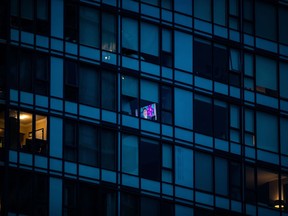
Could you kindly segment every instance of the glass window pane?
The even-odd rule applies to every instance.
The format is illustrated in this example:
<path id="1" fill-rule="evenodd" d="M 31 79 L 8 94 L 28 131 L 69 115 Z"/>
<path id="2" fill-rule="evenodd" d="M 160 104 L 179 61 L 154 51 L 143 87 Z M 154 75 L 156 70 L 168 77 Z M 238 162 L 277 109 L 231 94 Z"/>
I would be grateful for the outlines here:
<path id="1" fill-rule="evenodd" d="M 26 52 L 22 52 L 20 57 L 20 69 L 19 67 L 20 72 L 19 76 L 20 82 L 20 88 L 21 90 L 31 92 L 32 90 L 32 78 L 33 74 L 32 65 L 32 58 L 33 60 L 31 53 Z"/>
<path id="2" fill-rule="evenodd" d="M 163 144 L 162 147 L 162 165 L 163 167 L 172 169 L 172 146 L 167 144 Z"/>
<path id="3" fill-rule="evenodd" d="M 174 1 L 174 10 L 182 13 L 188 14 L 192 14 L 192 1 L 190 0 L 176 0 L 178 1 Z"/>
<path id="4" fill-rule="evenodd" d="M 264 57 L 260 56 L 256 56 L 256 86 L 261 88 L 262 87 L 266 88 L 277 91 L 277 65 L 276 61 L 269 58 Z M 266 89 L 263 89 L 264 93 L 267 93 Z M 259 92 L 263 90 L 258 88 Z"/>
<path id="5" fill-rule="evenodd" d="M 224 26 L 226 26 L 226 21 L 227 17 L 226 12 L 227 11 L 226 8 L 226 0 L 214 0 L 213 4 L 214 8 L 213 6 L 214 19 L 214 23 Z"/>
<path id="6" fill-rule="evenodd" d="M 215 191 L 216 193 L 221 195 L 228 196 L 228 185 L 229 187 L 228 180 L 228 165 L 227 160 L 219 158 L 215 158 Z"/>
<path id="7" fill-rule="evenodd" d="M 121 76 L 122 88 L 122 98 L 121 102 L 122 112 L 124 112 L 130 115 L 136 115 L 136 113 L 138 109 L 138 81 L 136 78 L 128 76 L 123 75 Z"/>
<path id="8" fill-rule="evenodd" d="M 161 164 L 160 157 L 160 147 L 158 142 L 150 140 L 143 139 L 141 140 L 140 149 L 140 174 L 142 178 L 145 178 L 153 180 L 160 180 L 160 168 Z"/>
<path id="9" fill-rule="evenodd" d="M 238 106 L 231 105 L 230 108 L 230 126 L 235 128 L 239 128 L 240 126 L 240 110 Z"/>
<path id="10" fill-rule="evenodd" d="M 78 152 L 79 162 L 85 164 L 97 166 L 98 164 L 98 151 L 97 144 L 98 146 L 97 139 L 97 129 L 93 126 L 81 124 L 79 124 L 79 147 Z"/>
<path id="11" fill-rule="evenodd" d="M 192 72 L 192 42 L 193 38 L 192 35 L 187 34 L 182 32 L 175 31 L 175 37 L 174 41 L 175 45 L 175 67 L 181 69 Z M 185 46 L 182 45 L 185 44 Z"/>
<path id="12" fill-rule="evenodd" d="M 277 35 L 276 30 L 277 27 L 276 22 L 276 16 L 277 14 L 276 7 L 274 4 L 270 4 L 262 1 L 257 0 L 255 6 L 255 26 L 256 34 L 257 36 L 272 40 L 276 40 Z M 267 15 L 265 17 L 264 13 L 265 14 Z"/>
<path id="13" fill-rule="evenodd" d="M 197 97 L 195 94 L 194 107 L 194 128 L 196 132 L 202 133 L 207 135 L 212 136 L 213 132 L 213 116 L 212 112 L 213 112 L 212 102 L 209 98 L 197 95 Z"/>
<path id="14" fill-rule="evenodd" d="M 101 97 L 102 101 L 102 108 L 111 110 L 115 110 L 116 106 L 116 76 L 113 72 L 107 71 L 102 71 L 101 89 L 102 89 L 101 93 L 102 93 Z"/>
<path id="15" fill-rule="evenodd" d="M 211 79 L 212 77 L 212 69 L 213 71 L 212 64 L 212 44 L 207 41 L 199 39 L 195 39 L 194 42 L 194 60 L 193 58 L 194 66 L 194 72 L 198 75 L 200 75 Z"/>
<path id="16" fill-rule="evenodd" d="M 288 140 L 288 132 L 287 134 L 288 128 L 288 119 L 285 118 L 281 118 L 280 121 L 280 138 L 281 148 L 281 152 L 282 154 L 286 154 L 287 156 L 288 152 L 288 144 L 287 146 Z"/>
<path id="17" fill-rule="evenodd" d="M 116 25 L 116 20 L 114 15 L 106 13 L 102 13 L 102 49 L 107 51 L 114 52 L 116 51 L 116 39 L 117 41 L 116 34 L 116 30 L 117 32 Z"/>
<path id="18" fill-rule="evenodd" d="M 115 134 L 113 131 L 102 129 L 101 132 L 101 167 L 105 169 L 115 170 L 115 161 L 116 163 L 115 156 Z"/>
<path id="19" fill-rule="evenodd" d="M 215 99 L 214 104 L 214 114 L 214 135 L 215 137 L 223 139 L 227 139 L 228 137 L 228 124 L 229 126 L 228 119 L 228 115 L 229 111 L 226 103 L 225 103 L 221 101 L 216 101 Z"/>
<path id="20" fill-rule="evenodd" d="M 141 25 L 141 52 L 152 55 L 157 56 L 159 56 L 159 30 L 157 26 L 150 24 L 142 22 Z"/>
<path id="21" fill-rule="evenodd" d="M 245 75 L 253 77 L 254 75 L 253 76 L 254 66 L 253 55 L 245 53 L 244 56 L 244 71 Z"/>
<path id="22" fill-rule="evenodd" d="M 33 0 L 22 0 L 21 3 L 21 17 L 25 19 L 32 20 L 33 20 L 34 16 L 33 17 L 34 13 L 34 7 Z"/>
<path id="23" fill-rule="evenodd" d="M 231 15 L 238 16 L 238 12 L 239 14 L 238 9 L 238 4 L 239 4 L 238 0 L 230 0 L 229 3 L 229 12 Z"/>
<path id="24" fill-rule="evenodd" d="M 254 112 L 251 110 L 247 110 L 246 108 L 245 113 L 245 131 L 254 132 Z"/>
<path id="25" fill-rule="evenodd" d="M 212 14 L 211 7 L 211 0 L 194 0 L 194 13 L 195 17 L 208 21 L 211 21 Z M 218 4 L 218 0 L 217 2 L 216 6 Z"/>
<path id="26" fill-rule="evenodd" d="M 279 12 L 279 39 L 280 43 L 283 43 L 287 45 L 288 43 L 288 33 L 287 22 L 286 22 L 288 19 L 288 9 L 283 7 L 280 7 L 278 8 Z"/>
<path id="27" fill-rule="evenodd" d="M 159 201 L 144 197 L 142 197 L 141 200 L 141 215 L 153 216 L 157 216 L 160 215 L 160 205 Z"/>
<path id="28" fill-rule="evenodd" d="M 192 92 L 176 88 L 175 91 L 175 112 L 174 110 L 175 116 L 175 125 L 186 128 L 191 129 L 192 129 L 193 125 L 193 99 L 192 101 L 193 96 Z"/>
<path id="29" fill-rule="evenodd" d="M 181 185 L 186 186 L 191 188 L 194 184 L 193 183 L 193 151 L 189 149 L 184 148 L 177 146 L 175 148 L 175 183 Z"/>
<path id="30" fill-rule="evenodd" d="M 43 20 L 48 20 L 48 4 L 47 0 L 38 0 L 37 3 L 37 18 Z"/>
<path id="31" fill-rule="evenodd" d="M 277 117 L 267 113 L 261 112 L 257 112 L 257 121 L 256 119 L 257 130 L 256 139 L 258 148 L 260 148 L 271 151 L 276 152 L 278 151 L 278 124 Z M 270 131 L 269 132 L 269 133 L 266 132 Z"/>
<path id="32" fill-rule="evenodd" d="M 69 122 L 66 121 L 64 125 L 64 159 L 74 161 L 78 160 L 77 159 L 76 142 L 76 136 L 77 132 L 75 123 Z"/>
<path id="33" fill-rule="evenodd" d="M 288 77 L 288 64 L 283 62 L 280 62 L 279 70 L 280 70 L 279 80 L 280 84 L 280 96 L 283 97 L 288 98 L 288 87 L 287 83 Z"/>
<path id="34" fill-rule="evenodd" d="M 20 112 L 19 115 L 20 123 L 19 121 L 20 137 L 20 142 L 21 148 L 25 149 L 24 150 L 30 151 L 32 150 L 33 140 L 31 139 L 35 138 L 35 133 L 33 133 L 32 125 L 33 119 L 32 114 L 24 112 Z"/>
<path id="35" fill-rule="evenodd" d="M 195 152 L 195 185 L 196 189 L 212 192 L 213 188 L 213 182 L 212 163 L 212 157 L 209 155 L 197 152 Z"/>
<path id="36" fill-rule="evenodd" d="M 10 7 L 11 15 L 14 16 L 18 16 L 19 14 L 19 0 L 12 0 L 10 1 L 10 5 L 11 9 Z"/>
<path id="37" fill-rule="evenodd" d="M 162 31 L 162 50 L 170 53 L 171 51 L 172 53 L 172 32 L 170 30 L 164 29 Z"/>
<path id="38" fill-rule="evenodd" d="M 95 106 L 99 106 L 99 99 L 100 101 L 99 94 L 100 87 L 99 84 L 99 74 L 94 68 L 86 66 L 81 65 L 79 68 L 79 102 L 85 104 Z"/>
<path id="39" fill-rule="evenodd" d="M 154 102 L 159 103 L 159 99 L 158 84 L 150 81 L 145 80 L 141 80 L 141 98 L 142 100 L 146 100 L 150 102 Z"/>
<path id="40" fill-rule="evenodd" d="M 122 18 L 122 47 L 131 50 L 138 51 L 138 22 L 135 20 L 127 18 Z"/>
<path id="41" fill-rule="evenodd" d="M 235 71 L 240 71 L 240 52 L 238 50 L 230 49 L 230 54 L 229 69 Z"/>
<path id="42" fill-rule="evenodd" d="M 214 45 L 213 50 L 213 79 L 216 81 L 227 83 L 228 81 L 228 55 L 227 48 L 223 46 L 218 45 Z M 203 59 L 202 60 L 203 62 Z"/>
<path id="43" fill-rule="evenodd" d="M 172 111 L 172 88 L 171 88 L 167 86 L 161 86 L 161 101 L 162 109 L 163 109 L 167 110 Z"/>
<path id="44" fill-rule="evenodd" d="M 80 12 L 79 31 L 80 43 L 98 48 L 99 48 L 100 41 L 99 22 L 99 13 L 98 11 L 91 8 L 85 7 L 80 7 Z"/>
<path id="45" fill-rule="evenodd" d="M 126 173 L 137 175 L 138 175 L 138 163 L 139 159 L 138 154 L 138 138 L 135 136 L 122 134 L 122 171 Z"/>

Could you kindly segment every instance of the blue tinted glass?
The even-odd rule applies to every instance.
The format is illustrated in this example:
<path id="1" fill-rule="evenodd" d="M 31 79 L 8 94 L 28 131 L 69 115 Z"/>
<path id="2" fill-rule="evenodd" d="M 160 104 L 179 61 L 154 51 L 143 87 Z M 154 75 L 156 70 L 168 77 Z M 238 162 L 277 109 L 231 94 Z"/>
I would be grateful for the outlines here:
<path id="1" fill-rule="evenodd" d="M 257 112 L 257 116 L 256 125 L 257 125 L 256 130 L 256 139 L 258 148 L 276 152 L 278 151 L 278 124 L 277 117 L 266 113 L 261 112 Z"/>
<path id="2" fill-rule="evenodd" d="M 193 151 L 191 150 L 180 147 L 176 147 L 175 150 L 175 183 L 181 185 L 189 187 L 193 187 Z"/>
<path id="3" fill-rule="evenodd" d="M 179 126 L 187 128 L 192 129 L 193 116 L 192 99 L 192 92 L 191 92 L 176 88 L 175 91 L 175 124 Z"/>
<path id="4" fill-rule="evenodd" d="M 191 72 L 192 70 L 192 41 L 193 37 L 191 35 L 176 31 L 175 34 L 175 67 L 181 69 Z"/>

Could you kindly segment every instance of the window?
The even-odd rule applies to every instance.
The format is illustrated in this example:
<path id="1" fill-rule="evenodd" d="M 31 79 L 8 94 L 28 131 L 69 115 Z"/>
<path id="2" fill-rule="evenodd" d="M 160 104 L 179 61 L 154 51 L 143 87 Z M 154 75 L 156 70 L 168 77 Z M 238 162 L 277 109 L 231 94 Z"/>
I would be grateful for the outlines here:
<path id="1" fill-rule="evenodd" d="M 10 2 L 11 24 L 13 27 L 20 28 L 20 29 L 25 31 L 34 32 L 40 34 L 48 35 L 50 33 L 49 12 L 49 7 L 48 0 L 11 0 Z"/>
<path id="2" fill-rule="evenodd" d="M 64 123 L 64 159 L 67 160 L 93 166 L 100 167 L 104 169 L 115 170 L 116 168 L 116 133 L 111 130 L 99 128 L 93 125 L 81 123 L 77 123 L 74 121 L 66 120 Z"/>
<path id="3" fill-rule="evenodd" d="M 143 178 L 154 180 L 160 180 L 160 173 L 161 175 L 160 167 L 161 163 L 160 158 L 161 158 L 160 151 L 160 147 L 159 142 L 154 141 L 142 138 L 140 144 L 140 176 Z"/>
<path id="4" fill-rule="evenodd" d="M 113 72 L 109 71 L 99 70 L 91 65 L 73 62 L 66 60 L 65 63 L 65 84 L 64 95 L 65 99 L 76 102 L 97 107 L 101 107 L 105 109 L 114 110 L 116 109 L 116 76 Z M 109 91 L 106 90 L 109 89 Z"/>
<path id="5" fill-rule="evenodd" d="M 0 112 L 0 161 L 3 161 L 5 157 L 4 156 L 4 150 L 6 141 L 5 136 L 5 113 L 3 109 L 1 107 Z"/>
<path id="6" fill-rule="evenodd" d="M 123 134 L 122 137 L 122 172 L 134 175 L 138 175 L 139 171 L 138 167 L 139 165 L 139 153 L 138 155 L 139 149 L 139 142 L 137 137 L 135 136 L 130 135 L 126 134 Z"/>
<path id="7" fill-rule="evenodd" d="M 173 119 L 172 116 L 172 88 L 164 85 L 160 85 L 154 82 L 149 81 L 141 79 L 140 84 L 139 83 L 138 79 L 130 76 L 122 75 L 121 77 L 122 91 L 122 95 L 121 102 L 122 112 L 129 115 L 136 116 L 146 119 L 151 120 L 160 120 L 164 123 L 171 124 Z M 137 101 L 140 96 L 140 102 Z M 161 101 L 159 101 L 159 97 L 161 97 Z M 141 86 L 139 90 L 139 85 Z"/>
<path id="8" fill-rule="evenodd" d="M 48 149 L 47 136 L 48 138 L 47 129 L 47 116 L 25 112 L 24 111 L 10 110 L 9 113 L 9 119 L 8 123 L 9 127 L 9 137 L 8 137 L 11 149 L 17 149 L 22 151 L 26 151 L 26 152 L 39 154 L 46 155 L 48 154 Z"/>
<path id="9" fill-rule="evenodd" d="M 256 139 L 257 147 L 266 150 L 276 152 L 278 152 L 278 125 L 278 121 L 277 116 L 262 112 L 257 112 L 256 115 Z M 269 133 L 266 132 L 269 131 Z"/>
<path id="10" fill-rule="evenodd" d="M 223 139 L 227 139 L 228 137 L 228 109 L 227 104 L 221 101 L 215 100 L 214 101 L 214 105 L 212 104 L 212 100 L 209 98 L 203 96 L 197 95 L 195 95 L 194 104 L 194 128 L 196 132 L 202 133 L 209 136 L 213 136 L 217 138 Z"/>
<path id="11" fill-rule="evenodd" d="M 6 89 L 6 75 L 7 71 L 6 66 L 7 59 L 5 58 L 7 58 L 7 54 L 6 50 L 4 46 L 0 46 L 0 98 L 1 98 L 5 97 Z"/>
<path id="12" fill-rule="evenodd" d="M 195 39 L 194 42 L 194 61 L 193 59 L 194 65 L 194 69 L 195 73 L 201 76 L 211 79 L 213 78 L 216 81 L 227 83 L 228 81 L 228 52 L 226 47 L 219 45 L 214 44 L 213 47 L 210 42 L 198 39 Z"/>
<path id="13" fill-rule="evenodd" d="M 253 34 L 254 32 L 254 1 L 250 0 L 244 0 L 243 3 L 243 31 L 248 34 Z"/>
<path id="14" fill-rule="evenodd" d="M 1 1 L 0 6 L 0 38 L 5 39 L 9 38 L 8 37 L 8 26 L 7 26 L 9 22 L 8 19 L 8 10 L 7 12 L 8 4 L 9 4 L 8 1 Z"/>
<path id="15" fill-rule="evenodd" d="M 277 96 L 278 85 L 277 84 L 278 81 L 277 76 L 277 61 L 270 58 L 268 58 L 261 56 L 256 56 L 256 90 L 263 93 L 274 96 Z"/>
<path id="16" fill-rule="evenodd" d="M 195 17 L 196 17 L 203 20 L 210 21 L 211 21 L 211 17 L 212 11 L 211 0 L 195 0 L 194 3 L 194 11 Z M 218 1 L 216 5 L 217 5 L 219 1 Z"/>
<path id="17" fill-rule="evenodd" d="M 195 152 L 195 185 L 196 189 L 211 192 L 213 191 L 213 177 L 212 158 L 210 155 L 197 152 L 196 154 Z"/>
<path id="18" fill-rule="evenodd" d="M 277 14 L 277 10 L 276 5 L 257 0 L 256 2 L 255 0 L 255 32 L 257 36 L 267 39 L 272 40 L 277 40 L 277 27 L 276 22 Z M 267 16 L 263 16 L 263 14 L 267 14 Z"/>
<path id="19" fill-rule="evenodd" d="M 246 193 L 245 199 L 249 203 L 255 204 L 257 202 L 263 206 L 274 209 L 281 209 L 287 213 L 287 175 L 281 175 L 274 171 L 258 167 L 254 167 L 246 165 L 245 169 L 245 173 L 246 177 L 245 178 L 246 182 L 245 195 Z"/>
<path id="20" fill-rule="evenodd" d="M 65 11 L 64 28 L 65 40 L 72 42 L 79 42 L 84 45 L 89 46 L 111 52 L 116 52 L 117 28 L 116 17 L 114 14 L 103 12 L 97 9 L 90 6 L 86 6 L 83 4 L 78 5 L 78 1 L 71 1 L 65 0 Z"/>
<path id="21" fill-rule="evenodd" d="M 35 94 L 48 95 L 49 93 L 49 79 L 50 69 L 49 65 L 50 65 L 49 57 L 43 53 L 37 52 L 33 52 L 26 50 L 22 50 L 12 49 L 9 55 L 9 62 L 10 60 L 9 68 L 9 72 L 10 78 L 9 80 L 11 88 L 20 89 L 18 90 L 29 92 L 34 92 Z"/>
<path id="22" fill-rule="evenodd" d="M 8 185 L 7 190 L 7 209 L 8 215 L 39 215 L 48 216 L 48 208 L 49 204 L 48 193 L 48 186 L 49 184 L 48 177 L 42 174 L 28 172 L 20 169 L 9 169 L 7 175 L 7 181 Z"/>
<path id="23" fill-rule="evenodd" d="M 117 207 L 116 201 L 117 199 L 115 191 L 108 189 L 102 186 L 100 187 L 84 182 L 78 182 L 69 180 L 65 180 L 63 184 L 63 215 L 89 215 L 87 216 L 94 215 L 116 215 L 116 211 Z"/>
<path id="24" fill-rule="evenodd" d="M 279 7 L 278 9 L 279 23 L 278 21 L 279 25 L 279 32 L 278 36 L 279 38 L 279 42 L 287 45 L 288 43 L 288 29 L 286 28 L 286 24 L 285 20 L 288 20 L 288 9 L 283 7 Z"/>
<path id="25" fill-rule="evenodd" d="M 164 66 L 169 66 L 170 62 L 169 57 L 171 60 L 171 32 L 163 32 L 163 38 L 167 43 L 160 49 L 162 47 L 162 43 L 160 43 L 161 35 L 160 28 L 153 24 L 146 22 L 139 22 L 133 19 L 122 17 L 122 53 L 127 56 L 135 58 L 139 58 L 146 61 L 153 63 L 159 63 L 160 59 L 160 50 L 163 50 L 162 57 L 162 62 L 166 65 Z M 138 51 L 140 51 L 140 57 Z"/>

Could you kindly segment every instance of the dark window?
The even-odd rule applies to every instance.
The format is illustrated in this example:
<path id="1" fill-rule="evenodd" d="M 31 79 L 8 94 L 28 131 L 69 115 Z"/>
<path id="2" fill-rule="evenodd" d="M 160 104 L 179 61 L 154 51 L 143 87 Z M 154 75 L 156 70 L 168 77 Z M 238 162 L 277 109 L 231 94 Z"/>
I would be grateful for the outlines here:
<path id="1" fill-rule="evenodd" d="M 115 156 L 116 148 L 116 133 L 112 131 L 106 129 L 102 129 L 101 132 L 101 167 L 104 169 L 115 170 L 116 168 L 116 154 Z"/>
<path id="2" fill-rule="evenodd" d="M 8 16 L 8 12 L 7 10 L 9 2 L 5 0 L 3 1 L 1 1 L 0 6 L 0 38 L 5 39 L 9 38 L 8 37 L 8 27 L 9 21 Z"/>
<path id="3" fill-rule="evenodd" d="M 130 216 L 135 216 L 140 215 L 139 208 L 139 198 L 136 196 L 131 194 L 125 193 L 121 193 L 121 215 Z"/>
<path id="4" fill-rule="evenodd" d="M 6 57 L 7 55 L 6 50 L 4 46 L 0 46 L 0 98 L 4 97 L 5 96 L 6 88 L 6 64 L 7 60 Z M 0 28 L 1 30 L 1 26 Z"/>
<path id="5" fill-rule="evenodd" d="M 195 152 L 195 185 L 196 189 L 201 190 L 207 191 L 209 192 L 213 192 L 213 175 L 212 158 L 210 155 L 197 152 L 196 154 Z"/>
<path id="6" fill-rule="evenodd" d="M 34 92 L 35 94 L 48 95 L 49 93 L 49 57 L 43 53 L 33 52 L 27 50 L 23 50 L 11 49 L 9 56 L 9 79 L 10 87 L 13 88 L 28 92 Z"/>
<path id="7" fill-rule="evenodd" d="M 101 105 L 102 108 L 110 110 L 116 110 L 116 76 L 114 72 L 108 71 L 101 71 L 91 65 L 83 64 L 78 64 L 75 62 L 69 61 L 65 61 L 65 79 L 64 96 L 66 100 L 77 102 L 87 105 L 98 107 Z"/>
<path id="8" fill-rule="evenodd" d="M 85 215 L 89 216 L 96 215 L 116 215 L 116 195 L 115 191 L 107 189 L 102 186 L 102 187 L 83 182 L 76 182 L 65 180 L 63 187 L 63 215 L 68 216 Z"/>
<path id="9" fill-rule="evenodd" d="M 47 176 L 39 174 L 33 173 L 34 174 L 21 170 L 9 170 L 8 174 L 7 203 L 7 211 L 8 215 L 40 215 L 48 215 L 48 185 L 49 181 Z"/>
<path id="10" fill-rule="evenodd" d="M 11 2 L 10 0 L 11 24 L 12 26 L 18 28 L 25 31 L 34 32 L 41 34 L 47 35 L 50 33 L 49 14 L 49 7 L 48 0 L 12 0 Z"/>
<path id="11" fill-rule="evenodd" d="M 88 165 L 99 167 L 104 169 L 115 170 L 116 168 L 116 134 L 114 131 L 106 129 L 101 129 L 93 125 L 81 123 L 78 123 L 75 121 L 66 120 L 64 123 L 64 159 L 70 161 L 82 163 Z"/>
<path id="12" fill-rule="evenodd" d="M 81 5 L 77 4 L 77 0 L 69 1 L 71 0 L 66 0 L 65 3 L 64 32 L 66 40 L 72 42 L 80 42 L 81 44 L 97 48 L 101 48 L 106 51 L 115 52 L 117 48 L 117 26 L 116 17 L 114 14 L 103 12 L 90 6 Z"/>
<path id="13" fill-rule="evenodd" d="M 5 141 L 6 143 L 5 134 L 5 113 L 3 109 L 0 109 L 0 161 L 3 161 L 5 158 L 4 153 Z"/>
<path id="14" fill-rule="evenodd" d="M 212 79 L 212 78 L 216 81 L 227 83 L 228 81 L 228 54 L 227 50 L 224 46 L 216 45 L 215 43 L 213 47 L 210 42 L 198 39 L 194 39 L 194 69 L 195 73 L 207 78 Z"/>
<path id="15" fill-rule="evenodd" d="M 212 47 L 210 43 L 206 41 L 200 40 L 196 40 L 195 38 L 194 43 L 194 48 L 193 46 L 194 54 L 194 58 L 193 62 L 194 66 L 194 71 L 195 73 L 200 75 L 211 79 L 212 77 Z"/>
<path id="16" fill-rule="evenodd" d="M 214 105 L 212 105 L 212 100 L 208 98 L 201 96 L 197 95 L 196 97 L 195 95 L 194 106 L 194 128 L 197 132 L 212 136 L 217 137 L 217 138 L 226 139 L 228 138 L 228 111 L 226 103 L 219 101 L 214 100 Z"/>
<path id="17" fill-rule="evenodd" d="M 47 139 L 48 135 L 47 124 L 47 116 L 35 114 L 30 113 L 21 111 L 19 112 L 15 110 L 10 110 L 9 113 L 9 137 L 8 137 L 11 149 L 16 149 L 27 152 L 32 153 L 47 155 L 48 151 L 48 146 Z"/>
<path id="18" fill-rule="evenodd" d="M 160 180 L 160 176 L 161 172 L 160 168 L 161 164 L 160 146 L 158 142 L 150 140 L 142 139 L 140 143 L 140 177 L 155 180 Z"/>
<path id="19" fill-rule="evenodd" d="M 261 1 L 257 0 L 255 4 L 255 32 L 257 36 L 267 39 L 272 40 L 276 40 L 277 38 L 277 26 L 276 22 L 277 14 L 277 9 L 275 5 L 271 4 Z M 267 16 L 263 16 L 263 14 L 267 14 Z"/>

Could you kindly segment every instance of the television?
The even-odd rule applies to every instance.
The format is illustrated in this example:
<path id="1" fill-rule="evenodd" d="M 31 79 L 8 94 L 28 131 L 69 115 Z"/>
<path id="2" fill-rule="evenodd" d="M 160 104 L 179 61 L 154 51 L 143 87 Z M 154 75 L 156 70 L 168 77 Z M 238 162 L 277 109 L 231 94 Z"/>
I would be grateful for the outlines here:
<path id="1" fill-rule="evenodd" d="M 152 103 L 152 104 L 147 105 L 140 108 L 140 117 L 146 119 L 153 120 L 157 120 L 157 107 L 156 103 Z M 135 111 L 137 117 L 139 115 L 138 112 L 137 108 Z"/>

